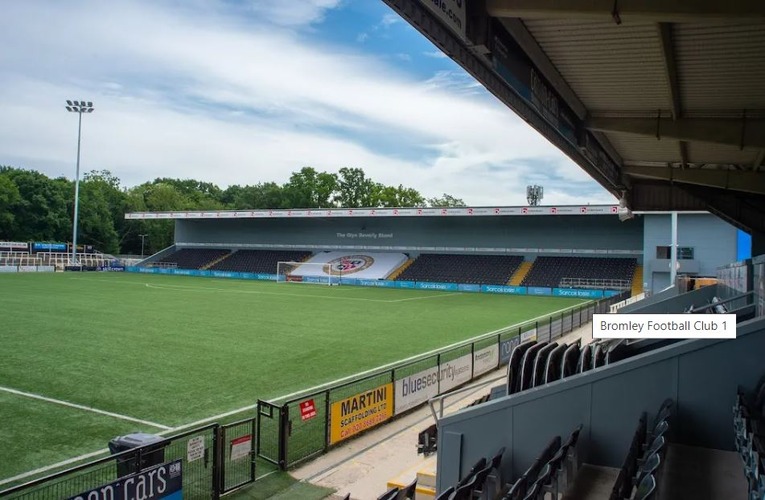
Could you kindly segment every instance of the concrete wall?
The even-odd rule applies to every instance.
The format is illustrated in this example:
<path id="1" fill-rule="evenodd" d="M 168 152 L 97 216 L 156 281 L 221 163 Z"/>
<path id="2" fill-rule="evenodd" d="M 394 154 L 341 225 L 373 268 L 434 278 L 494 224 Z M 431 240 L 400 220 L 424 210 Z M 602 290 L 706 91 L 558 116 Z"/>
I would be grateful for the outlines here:
<path id="1" fill-rule="evenodd" d="M 549 440 L 557 434 L 564 438 L 580 423 L 584 426 L 580 438 L 580 457 L 587 463 L 620 468 L 641 412 L 648 411 L 650 418 L 664 399 L 669 397 L 676 401 L 677 413 L 671 424 L 672 438 L 675 442 L 724 450 L 733 450 L 733 438 L 731 409 L 738 385 L 752 391 L 765 371 L 761 356 L 765 349 L 765 318 L 738 324 L 736 340 L 687 340 L 521 394 L 492 401 L 445 417 L 439 422 L 438 455 L 438 492 L 455 483 L 479 457 L 493 455 L 502 445 L 507 449 L 502 466 L 503 477 L 508 480 L 518 477 L 533 461 Z"/>
<path id="2" fill-rule="evenodd" d="M 351 218 L 211 220 L 176 220 L 176 243 L 212 243 L 353 246 L 390 246 L 399 250 L 421 247 L 516 248 L 628 250 L 640 252 L 643 243 L 641 219 L 621 223 L 616 216 L 531 216 L 527 217 L 510 216 L 506 217 L 395 218 Z M 527 252 L 532 257 L 537 252 Z"/>
<path id="3" fill-rule="evenodd" d="M 677 273 L 704 276 L 715 276 L 717 268 L 736 260 L 738 235 L 735 228 L 712 214 L 679 214 L 678 219 L 678 247 L 694 247 L 694 260 L 679 260 L 680 268 Z M 654 294 L 670 285 L 669 259 L 656 259 L 656 246 L 671 246 L 671 214 L 644 214 L 644 221 L 644 282 Z"/>

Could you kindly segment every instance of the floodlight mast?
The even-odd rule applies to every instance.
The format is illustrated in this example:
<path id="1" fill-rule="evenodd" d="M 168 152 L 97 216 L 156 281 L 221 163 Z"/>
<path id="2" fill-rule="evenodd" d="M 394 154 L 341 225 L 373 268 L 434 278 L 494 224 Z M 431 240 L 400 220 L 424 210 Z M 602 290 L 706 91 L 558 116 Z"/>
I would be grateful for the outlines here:
<path id="1" fill-rule="evenodd" d="M 72 250 L 71 265 L 77 265 L 77 254 L 78 218 L 79 194 L 79 182 L 81 142 L 82 113 L 92 113 L 94 109 L 92 101 L 77 101 L 67 100 L 66 111 L 78 113 L 78 131 L 77 154 L 76 167 L 75 190 L 72 244 Z"/>

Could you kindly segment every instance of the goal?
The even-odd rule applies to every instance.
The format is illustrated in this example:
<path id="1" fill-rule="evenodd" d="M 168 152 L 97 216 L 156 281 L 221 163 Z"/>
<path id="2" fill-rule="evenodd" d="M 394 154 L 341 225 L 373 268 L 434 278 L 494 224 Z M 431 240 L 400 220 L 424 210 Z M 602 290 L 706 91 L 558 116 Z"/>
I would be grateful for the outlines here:
<path id="1" fill-rule="evenodd" d="M 280 261 L 277 263 L 276 278 L 277 283 L 300 283 L 326 285 L 332 286 L 339 285 L 342 272 L 332 268 L 328 263 L 308 262 Z"/>

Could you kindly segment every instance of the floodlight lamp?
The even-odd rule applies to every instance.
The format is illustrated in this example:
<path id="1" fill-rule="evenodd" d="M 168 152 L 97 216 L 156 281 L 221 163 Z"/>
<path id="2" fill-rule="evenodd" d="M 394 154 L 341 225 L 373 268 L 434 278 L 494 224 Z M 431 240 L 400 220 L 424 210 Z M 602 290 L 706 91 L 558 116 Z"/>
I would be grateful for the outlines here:
<path id="1" fill-rule="evenodd" d="M 93 107 L 93 103 L 90 101 L 87 102 L 87 107 L 93 108 L 91 107 Z"/>
<path id="2" fill-rule="evenodd" d="M 66 101 L 69 106 L 72 106 L 73 104 L 74 103 L 70 100 L 68 100 Z"/>

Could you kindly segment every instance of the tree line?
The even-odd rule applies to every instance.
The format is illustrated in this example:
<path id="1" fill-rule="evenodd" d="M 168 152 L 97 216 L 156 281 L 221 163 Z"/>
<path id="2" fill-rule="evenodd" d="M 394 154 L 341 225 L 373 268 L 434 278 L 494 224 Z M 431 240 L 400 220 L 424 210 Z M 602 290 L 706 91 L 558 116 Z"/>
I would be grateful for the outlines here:
<path id="1" fill-rule="evenodd" d="M 466 206 L 463 201 L 448 194 L 439 197 L 426 199 L 417 190 L 400 185 L 389 186 L 373 181 L 359 168 L 341 168 L 338 173 L 320 172 L 310 166 L 292 173 L 287 183 L 264 182 L 252 185 L 231 185 L 224 190 L 212 183 L 189 179 L 158 178 L 130 188 L 122 186 L 120 179 L 107 170 L 93 171 L 85 174 L 80 181 L 78 243 L 93 245 L 105 253 L 141 254 L 142 234 L 145 242 L 144 254 L 151 254 L 172 244 L 174 225 L 172 220 L 125 220 L 124 213 L 148 211 L 237 210 L 252 209 L 362 207 L 412 207 L 419 206 L 442 207 Z M 71 240 L 75 182 L 62 177 L 51 178 L 39 172 L 0 165 L 0 240 L 23 241 L 50 241 L 67 242 Z"/>

